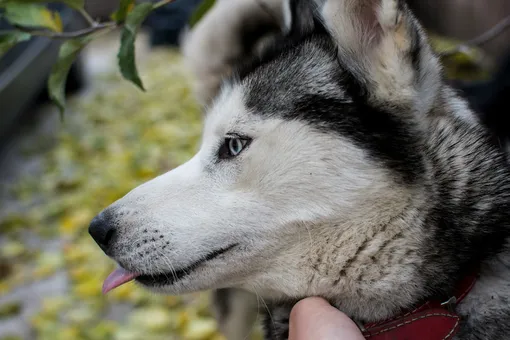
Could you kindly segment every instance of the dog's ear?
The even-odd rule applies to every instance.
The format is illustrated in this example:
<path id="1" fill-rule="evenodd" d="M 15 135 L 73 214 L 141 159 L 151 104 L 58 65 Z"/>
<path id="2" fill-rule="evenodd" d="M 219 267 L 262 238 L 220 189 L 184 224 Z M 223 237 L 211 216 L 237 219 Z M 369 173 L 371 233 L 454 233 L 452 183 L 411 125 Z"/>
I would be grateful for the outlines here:
<path id="1" fill-rule="evenodd" d="M 268 42 L 273 40 L 274 36 L 282 34 L 283 19 L 282 8 L 282 2 L 287 0 L 217 0 L 212 8 L 192 30 L 185 33 L 182 39 L 182 50 L 185 62 L 195 76 L 194 91 L 196 96 L 201 103 L 205 105 L 209 104 L 219 91 L 223 78 L 228 77 L 236 65 L 252 58 L 261 52 Z"/>
<path id="2" fill-rule="evenodd" d="M 312 0 L 217 0 L 212 8 L 192 30 L 185 32 L 181 40 L 181 46 L 185 62 L 195 78 L 193 87 L 195 95 L 201 104 L 206 105 L 210 104 L 219 91 L 223 79 L 229 76 L 237 67 L 258 57 L 270 46 L 288 38 L 306 34 L 315 28 L 317 17 L 317 4 Z"/>
<path id="3" fill-rule="evenodd" d="M 362 85 L 369 87 L 369 93 L 377 100 L 416 105 L 419 111 L 427 110 L 433 101 L 440 82 L 440 69 L 437 59 L 432 52 L 422 28 L 406 5 L 403 0 L 314 0 L 319 4 L 322 19 L 338 48 L 338 56 L 343 66 L 347 68 Z"/>
<path id="4" fill-rule="evenodd" d="M 287 36 L 297 36 L 307 34 L 313 31 L 316 25 L 316 13 L 317 7 L 313 1 L 307 0 L 283 0 L 282 5 L 283 21 L 283 33 Z"/>

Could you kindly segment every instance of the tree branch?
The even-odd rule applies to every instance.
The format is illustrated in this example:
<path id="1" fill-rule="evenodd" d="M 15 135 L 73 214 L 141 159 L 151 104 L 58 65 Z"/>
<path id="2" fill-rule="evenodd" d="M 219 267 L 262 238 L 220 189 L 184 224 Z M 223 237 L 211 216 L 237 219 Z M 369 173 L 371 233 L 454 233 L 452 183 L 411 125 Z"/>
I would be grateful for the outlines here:
<path id="1" fill-rule="evenodd" d="M 166 5 L 175 1 L 176 0 L 162 0 L 154 4 L 153 9 L 156 9 Z"/>
<path id="2" fill-rule="evenodd" d="M 459 45 L 455 48 L 451 50 L 439 54 L 444 57 L 453 55 L 459 52 L 468 51 L 471 47 L 484 45 L 486 43 L 492 40 L 502 33 L 507 29 L 510 28 L 510 15 L 503 19 L 490 29 L 482 34 Z"/>
<path id="3" fill-rule="evenodd" d="M 93 27 L 98 25 L 98 24 L 89 14 L 84 8 L 80 8 L 78 11 L 82 16 L 88 23 L 89 25 Z"/>
<path id="4" fill-rule="evenodd" d="M 477 37 L 474 38 L 467 42 L 466 43 L 466 44 L 471 45 L 482 45 L 497 37 L 500 34 L 510 27 L 510 15 L 505 18 L 499 22 L 493 27 L 487 31 Z"/>
<path id="5" fill-rule="evenodd" d="M 93 33 L 107 29 L 112 29 L 122 26 L 112 22 L 97 24 L 88 28 L 71 32 L 57 32 L 41 30 L 33 30 L 25 27 L 19 26 L 14 26 L 19 30 L 30 34 L 34 36 L 39 36 L 46 37 L 54 39 L 70 39 L 82 37 L 86 36 Z"/>

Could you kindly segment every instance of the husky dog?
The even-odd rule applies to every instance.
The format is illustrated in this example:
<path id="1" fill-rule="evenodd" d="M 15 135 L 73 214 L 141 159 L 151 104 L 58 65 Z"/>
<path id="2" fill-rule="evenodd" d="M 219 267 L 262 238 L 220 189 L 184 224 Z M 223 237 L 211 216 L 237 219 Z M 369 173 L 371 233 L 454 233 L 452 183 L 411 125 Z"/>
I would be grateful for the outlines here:
<path id="1" fill-rule="evenodd" d="M 427 314 L 411 321 L 437 316 L 455 320 L 445 339 L 507 339 L 510 334 L 510 173 L 503 153 L 466 103 L 443 80 L 439 61 L 432 51 L 422 28 L 402 0 L 280 0 L 256 10 L 251 0 L 239 0 L 240 5 L 221 0 L 189 36 L 184 51 L 196 73 L 209 75 L 197 92 L 205 105 L 203 138 L 198 153 L 186 163 L 138 187 L 94 217 L 88 230 L 103 251 L 120 265 L 105 281 L 104 292 L 131 280 L 154 292 L 180 294 L 215 288 L 219 323 L 230 339 L 242 339 L 248 331 L 257 309 L 256 294 L 267 307 L 266 339 L 287 339 L 291 306 L 304 297 L 321 296 L 355 320 L 363 330 L 369 324 L 391 319 L 406 311 L 416 312 L 424 301 L 450 301 L 459 283 L 471 275 L 477 276 L 458 304 L 449 304 L 445 312 Z M 227 19 L 234 7 L 253 8 L 250 29 L 234 33 L 249 12 L 238 11 L 237 18 Z M 222 42 L 209 44 L 213 36 Z"/>

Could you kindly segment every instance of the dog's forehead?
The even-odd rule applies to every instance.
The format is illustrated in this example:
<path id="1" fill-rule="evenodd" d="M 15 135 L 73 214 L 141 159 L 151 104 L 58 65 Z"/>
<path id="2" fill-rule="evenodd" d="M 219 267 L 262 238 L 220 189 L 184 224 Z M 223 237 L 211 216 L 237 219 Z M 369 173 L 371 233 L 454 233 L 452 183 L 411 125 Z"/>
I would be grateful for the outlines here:
<path id="1" fill-rule="evenodd" d="M 224 134 L 226 129 L 245 128 L 255 121 L 259 121 L 269 118 L 281 118 L 287 120 L 299 119 L 305 121 L 314 119 L 314 109 L 308 113 L 313 117 L 304 117 L 302 108 L 297 107 L 309 98 L 314 97 L 325 97 L 334 100 L 339 103 L 349 103 L 353 101 L 342 87 L 342 71 L 336 60 L 333 47 L 323 40 L 311 39 L 277 55 L 273 59 L 267 60 L 240 76 L 235 77 L 226 83 L 212 107 L 208 112 L 206 122 L 207 129 L 216 134 Z"/>
<path id="2" fill-rule="evenodd" d="M 311 96 L 325 96 L 349 103 L 350 99 L 342 87 L 342 70 L 337 62 L 335 49 L 328 40 L 319 38 L 311 38 L 288 50 L 284 51 L 275 58 L 263 64 L 247 74 L 241 81 L 243 88 L 245 106 L 256 113 L 269 116 L 276 115 L 282 115 L 286 117 L 292 117 L 296 104 L 301 102 L 303 98 Z"/>
<path id="3" fill-rule="evenodd" d="M 240 129 L 245 129 L 256 117 L 250 113 L 246 105 L 244 90 L 242 86 L 230 84 L 223 88 L 218 98 L 217 98 L 206 116 L 204 132 L 205 136 L 212 135 L 222 135 L 235 132 Z"/>

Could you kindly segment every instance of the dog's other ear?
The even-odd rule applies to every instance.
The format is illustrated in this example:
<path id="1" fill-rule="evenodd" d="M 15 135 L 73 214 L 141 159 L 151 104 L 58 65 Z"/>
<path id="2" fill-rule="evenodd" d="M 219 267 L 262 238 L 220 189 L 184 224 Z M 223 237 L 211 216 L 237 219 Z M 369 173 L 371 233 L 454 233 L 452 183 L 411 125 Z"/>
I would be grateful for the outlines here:
<path id="1" fill-rule="evenodd" d="M 418 112 L 423 112 L 429 109 L 437 94 L 440 83 L 440 69 L 438 61 L 432 52 L 422 28 L 406 5 L 403 0 L 315 0 L 321 7 L 320 11 L 324 24 L 330 33 L 338 48 L 338 56 L 341 62 L 367 90 L 374 101 L 392 102 L 414 107 Z"/>
<path id="2" fill-rule="evenodd" d="M 313 1 L 307 0 L 283 0 L 282 8 L 284 24 L 283 25 L 283 31 L 285 36 L 300 36 L 312 32 L 317 24 L 315 14 L 317 7 Z"/>
<path id="3" fill-rule="evenodd" d="M 182 52 L 186 63 L 195 77 L 194 90 L 197 99 L 204 105 L 209 104 L 219 91 L 223 78 L 229 76 L 236 65 L 257 55 L 266 43 L 276 35 L 281 35 L 283 22 L 282 5 L 283 0 L 217 0 L 215 4 L 194 28 L 190 31 L 185 33 L 182 40 Z"/>
<path id="4" fill-rule="evenodd" d="M 196 26 L 190 31 L 184 34 L 182 41 L 182 50 L 185 61 L 195 76 L 194 90 L 197 98 L 203 105 L 209 104 L 219 91 L 223 79 L 229 76 L 236 67 L 262 54 L 268 46 L 280 40 L 303 35 L 309 33 L 322 23 L 317 22 L 318 17 L 316 3 L 312 0 L 217 0 L 215 4 Z"/>

